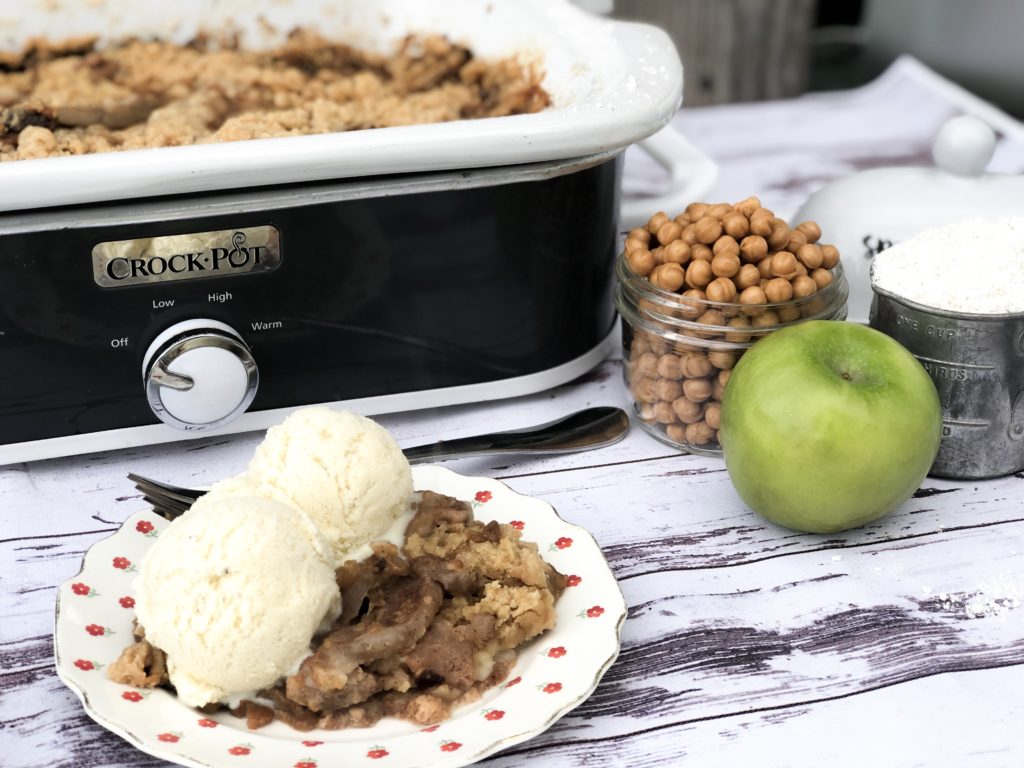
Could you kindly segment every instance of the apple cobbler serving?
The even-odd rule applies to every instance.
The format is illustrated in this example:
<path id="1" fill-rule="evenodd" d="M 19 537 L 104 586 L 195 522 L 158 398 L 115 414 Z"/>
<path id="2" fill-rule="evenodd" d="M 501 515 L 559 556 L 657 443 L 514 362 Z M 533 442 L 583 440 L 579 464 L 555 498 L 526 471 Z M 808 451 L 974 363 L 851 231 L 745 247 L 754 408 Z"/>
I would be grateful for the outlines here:
<path id="1" fill-rule="evenodd" d="M 100 49 L 93 38 L 60 41 L 32 40 L 19 52 L 0 52 L 0 161 L 344 131 L 530 113 L 544 109 L 550 102 L 537 70 L 511 58 L 493 61 L 477 58 L 469 49 L 438 36 L 408 37 L 391 56 L 365 51 L 324 38 L 311 30 L 295 30 L 283 45 L 266 51 L 245 50 L 235 42 L 220 46 L 200 38 L 185 46 L 158 40 L 129 40 Z"/>
<path id="2" fill-rule="evenodd" d="M 278 719 L 300 730 L 366 727 L 389 715 L 429 725 L 447 718 L 455 706 L 473 701 L 506 678 L 522 645 L 555 626 L 557 602 L 567 582 L 513 526 L 476 520 L 470 503 L 429 491 L 412 495 L 409 466 L 391 437 L 379 425 L 354 414 L 314 408 L 301 410 L 270 431 L 244 474 L 221 483 L 163 531 L 144 557 L 135 589 L 136 639 L 107 670 L 109 679 L 136 687 L 172 687 L 181 701 L 209 712 L 225 706 L 255 729 Z"/>
<path id="3" fill-rule="evenodd" d="M 515 662 L 517 648 L 555 625 L 555 605 L 565 586 L 565 577 L 544 561 L 534 544 L 522 541 L 518 531 L 506 525 L 476 521 L 468 503 L 427 491 L 408 526 L 401 550 L 390 542 L 376 542 L 368 559 L 347 561 L 335 571 L 343 608 L 329 631 L 314 642 L 313 649 L 294 672 L 275 685 L 235 702 L 231 712 L 246 718 L 249 728 L 259 728 L 277 718 L 300 730 L 370 726 L 388 715 L 428 725 L 446 719 L 454 706 L 476 700 L 483 692 L 505 679 Z M 169 686 L 167 655 L 146 640 L 143 626 L 136 628 L 137 639 L 107 671 L 113 681 L 141 687 Z"/>

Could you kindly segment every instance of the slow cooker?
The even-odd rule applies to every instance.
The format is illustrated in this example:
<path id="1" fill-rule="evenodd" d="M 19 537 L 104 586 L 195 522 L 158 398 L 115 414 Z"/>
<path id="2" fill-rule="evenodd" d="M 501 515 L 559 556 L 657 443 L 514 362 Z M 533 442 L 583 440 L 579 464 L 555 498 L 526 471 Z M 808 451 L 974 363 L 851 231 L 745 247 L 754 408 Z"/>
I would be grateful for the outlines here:
<path id="1" fill-rule="evenodd" d="M 616 247 L 622 150 L 667 125 L 682 99 L 681 65 L 669 38 L 656 28 L 593 18 L 561 0 L 321 1 L 298 3 L 184 0 L 171 6 L 110 0 L 101 5 L 82 2 L 26 2 L 0 34 L 0 46 L 14 50 L 34 34 L 54 38 L 93 32 L 108 41 L 139 34 L 185 41 L 201 31 L 236 25 L 249 45 L 267 44 L 294 27 L 315 25 L 325 36 L 384 51 L 410 32 L 441 32 L 485 57 L 522 56 L 542 67 L 553 106 L 537 115 L 9 162 L 0 171 L 0 464 L 267 427 L 297 407 L 322 402 L 377 413 L 526 394 L 572 380 L 602 359 L 613 344 L 612 267 Z"/>

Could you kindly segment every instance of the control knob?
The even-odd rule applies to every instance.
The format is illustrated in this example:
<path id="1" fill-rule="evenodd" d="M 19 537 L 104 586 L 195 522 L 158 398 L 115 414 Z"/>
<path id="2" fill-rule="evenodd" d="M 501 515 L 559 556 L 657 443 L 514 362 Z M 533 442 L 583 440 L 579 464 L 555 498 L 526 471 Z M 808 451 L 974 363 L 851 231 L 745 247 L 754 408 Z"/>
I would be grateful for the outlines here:
<path id="1" fill-rule="evenodd" d="M 224 425 L 245 411 L 255 396 L 259 379 L 257 366 L 248 346 L 238 333 L 226 324 L 207 319 L 197 319 L 177 323 L 159 334 L 149 347 L 143 361 L 142 372 L 148 402 L 154 413 L 164 423 L 182 430 L 206 430 Z"/>

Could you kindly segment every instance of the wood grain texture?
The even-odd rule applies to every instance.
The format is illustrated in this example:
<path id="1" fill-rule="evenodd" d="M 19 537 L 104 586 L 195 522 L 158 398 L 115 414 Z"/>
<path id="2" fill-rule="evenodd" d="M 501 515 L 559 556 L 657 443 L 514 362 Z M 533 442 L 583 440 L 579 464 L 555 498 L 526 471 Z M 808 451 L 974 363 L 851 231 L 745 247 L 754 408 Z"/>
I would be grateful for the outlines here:
<path id="1" fill-rule="evenodd" d="M 630 606 L 621 656 L 589 700 L 543 735 L 486 761 L 500 768 L 586 766 L 942 766 L 998 768 L 1024 763 L 1024 475 L 963 484 L 931 479 L 893 515 L 860 530 L 829 536 L 801 535 L 764 523 L 747 510 L 733 491 L 720 461 L 680 455 L 635 430 L 622 443 L 597 452 L 533 461 L 479 458 L 447 463 L 456 472 L 500 477 L 517 491 L 547 499 L 567 519 L 590 529 L 608 557 Z M 164 766 L 91 722 L 52 670 L 52 624 L 56 585 L 77 573 L 83 553 L 141 505 L 125 475 L 131 470 L 186 484 L 206 483 L 242 470 L 261 435 L 243 435 L 0 468 L 0 763 L 4 768 Z M 737 199 L 753 192 L 751 179 L 780 200 L 794 200 L 819 179 L 927 146 L 935 125 L 951 107 L 895 88 L 899 105 L 858 106 L 861 96 L 696 111 L 680 118 L 723 164 L 721 199 Z M 620 364 L 612 359 L 574 383 L 532 397 L 382 418 L 403 445 L 543 422 L 594 404 L 625 404 Z"/>
<path id="2" fill-rule="evenodd" d="M 566 518 L 589 527 L 602 545 L 631 605 L 620 658 L 590 700 L 545 735 L 495 762 L 510 765 L 516 754 L 539 763 L 586 765 L 640 748 L 649 763 L 660 753 L 667 765 L 689 751 L 666 748 L 680 734 L 704 734 L 698 748 L 723 729 L 766 729 L 815 718 L 822 707 L 835 709 L 860 696 L 880 696 L 888 688 L 989 670 L 1018 670 L 1024 663 L 1024 623 L 1018 610 L 1024 567 L 1024 523 L 1019 519 L 1024 480 L 1014 477 L 967 486 L 931 481 L 894 515 L 868 529 L 830 537 L 797 535 L 762 522 L 745 509 L 730 487 L 719 461 L 664 453 L 665 448 L 636 431 L 621 445 L 575 459 L 578 466 L 567 466 L 565 458 L 500 469 L 480 459 L 449 463 L 459 471 L 502 475 L 515 490 L 548 499 Z M 22 749 L 46 751 L 55 765 L 157 765 L 88 721 L 52 672 L 51 623 L 54 585 L 74 573 L 86 548 L 139 506 L 135 498 L 116 501 L 117 482 L 92 483 L 112 501 L 98 508 L 84 491 L 60 521 L 69 532 L 8 537 L 0 545 L 5 571 L 6 636 L 0 650 L 3 738 L 16 738 Z M 191 464 L 197 446 L 153 448 L 102 466 L 111 473 L 161 460 L 172 467 Z M 427 421 L 479 422 L 483 407 L 466 406 L 450 414 L 419 414 L 408 431 L 430 430 Z M 562 393 L 558 401 L 573 408 L 580 394 L 589 400 L 599 375 Z M 544 410 L 546 395 L 520 400 L 518 412 Z M 28 475 L 68 476 L 58 468 L 32 465 Z M 68 753 L 53 753 L 63 734 L 74 734 Z M 22 490 L 23 473 L 8 470 L 2 477 Z M 608 362 L 606 380 L 617 380 L 617 362 Z M 11 765 L 40 765 L 29 758 Z M 235 448 L 248 451 L 248 437 Z M 230 448 L 210 445 L 204 453 Z"/>

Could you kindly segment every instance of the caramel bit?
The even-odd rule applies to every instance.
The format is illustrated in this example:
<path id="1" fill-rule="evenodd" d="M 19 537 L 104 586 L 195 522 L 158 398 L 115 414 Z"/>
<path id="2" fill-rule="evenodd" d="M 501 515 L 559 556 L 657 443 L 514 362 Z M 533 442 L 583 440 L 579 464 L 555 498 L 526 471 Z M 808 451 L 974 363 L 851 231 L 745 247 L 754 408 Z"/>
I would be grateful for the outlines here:
<path id="1" fill-rule="evenodd" d="M 474 58 L 470 50 L 437 36 L 407 38 L 392 56 L 363 51 L 326 39 L 311 30 L 295 30 L 279 48 L 267 51 L 242 51 L 236 38 L 213 42 L 201 37 L 184 46 L 160 41 L 130 40 L 98 51 L 92 37 L 55 43 L 35 39 L 18 53 L 0 53 L 0 161 L 155 147 L 322 133 L 539 112 L 551 103 L 540 84 L 541 74 L 515 60 L 485 61 Z M 50 130 L 53 139 L 18 141 L 18 134 L 31 125 Z"/>
<path id="2" fill-rule="evenodd" d="M 672 220 L 664 210 L 654 213 L 645 225 L 630 231 L 624 246 L 626 264 L 636 277 L 636 307 L 639 314 L 667 331 L 663 336 L 644 327 L 631 328 L 625 374 L 641 420 L 670 441 L 685 446 L 717 446 L 720 407 L 729 373 L 744 349 L 775 326 L 819 315 L 826 308 L 825 299 L 813 297 L 832 283 L 840 254 L 834 245 L 820 242 L 821 228 L 810 220 L 791 227 L 763 205 L 756 196 L 731 204 L 694 202 Z M 651 300 L 640 279 L 659 290 Z M 693 337 L 693 344 L 679 337 Z"/>

